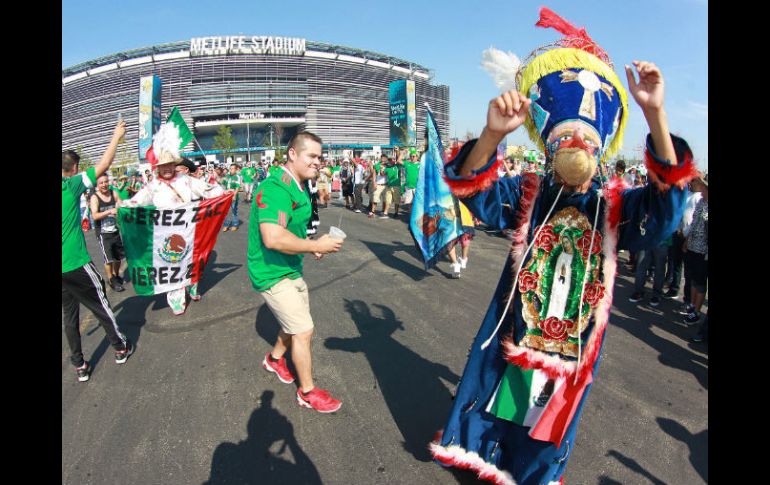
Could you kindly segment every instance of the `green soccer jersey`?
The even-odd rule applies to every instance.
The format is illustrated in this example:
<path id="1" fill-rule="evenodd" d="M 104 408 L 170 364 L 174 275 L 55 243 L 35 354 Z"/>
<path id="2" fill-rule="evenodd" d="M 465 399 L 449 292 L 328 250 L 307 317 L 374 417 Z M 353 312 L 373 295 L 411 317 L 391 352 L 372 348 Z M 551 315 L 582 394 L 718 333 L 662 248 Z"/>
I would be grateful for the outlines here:
<path id="1" fill-rule="evenodd" d="M 96 184 L 95 167 L 90 167 L 86 171 L 68 178 L 62 178 L 62 273 L 72 271 L 92 261 L 86 249 L 85 239 L 81 224 L 80 205 L 80 197 L 87 190 Z"/>
<path id="2" fill-rule="evenodd" d="M 129 184 L 127 181 L 120 184 L 119 183 L 117 187 L 114 187 L 114 189 L 118 194 L 118 195 L 122 201 L 126 201 L 126 200 L 130 199 L 130 194 L 128 190 Z"/>
<path id="3" fill-rule="evenodd" d="M 385 174 L 387 178 L 387 186 L 390 187 L 399 186 L 400 188 L 401 182 L 400 178 L 401 170 L 401 166 L 396 164 L 395 166 L 385 168 Z"/>
<path id="4" fill-rule="evenodd" d="M 229 189 L 236 190 L 241 187 L 241 178 L 238 174 L 232 175 L 228 175 L 224 177 L 222 185 L 225 190 L 231 190 Z"/>
<path id="5" fill-rule="evenodd" d="M 253 182 L 255 177 L 256 171 L 253 167 L 245 167 L 241 172 L 242 180 L 243 178 L 243 183 L 248 184 L 254 183 Z"/>
<path id="6" fill-rule="evenodd" d="M 404 162 L 405 176 L 405 185 L 407 189 L 412 189 L 416 188 L 418 180 L 420 164 L 419 162 L 409 162 Z"/>
<path id="7" fill-rule="evenodd" d="M 311 217 L 312 210 L 309 196 L 287 170 L 281 169 L 282 174 L 274 174 L 267 178 L 258 186 L 250 215 L 247 263 L 249 274 L 254 289 L 261 292 L 269 289 L 284 278 L 295 279 L 302 277 L 303 254 L 291 255 L 267 248 L 263 245 L 260 229 L 260 223 L 270 223 L 280 225 L 299 238 L 306 239 L 307 225 Z"/>

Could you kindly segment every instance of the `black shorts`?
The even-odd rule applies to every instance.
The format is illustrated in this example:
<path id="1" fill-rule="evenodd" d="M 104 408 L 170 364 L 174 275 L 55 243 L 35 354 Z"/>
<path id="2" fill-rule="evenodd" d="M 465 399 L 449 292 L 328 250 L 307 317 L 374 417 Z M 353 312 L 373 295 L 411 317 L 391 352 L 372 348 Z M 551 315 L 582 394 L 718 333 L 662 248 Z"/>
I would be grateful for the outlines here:
<path id="1" fill-rule="evenodd" d="M 125 256 L 123 244 L 119 232 L 116 232 L 110 233 L 100 233 L 97 237 L 104 260 L 105 264 L 121 261 Z"/>
<path id="2" fill-rule="evenodd" d="M 684 256 L 684 261 L 685 275 L 690 277 L 691 285 L 700 293 L 706 294 L 708 271 L 708 261 L 705 260 L 705 255 L 697 253 L 691 251 L 687 251 Z"/>
<path id="3" fill-rule="evenodd" d="M 353 189 L 353 184 L 343 184 L 342 188 L 343 196 L 344 197 L 352 197 L 354 196 Z"/>

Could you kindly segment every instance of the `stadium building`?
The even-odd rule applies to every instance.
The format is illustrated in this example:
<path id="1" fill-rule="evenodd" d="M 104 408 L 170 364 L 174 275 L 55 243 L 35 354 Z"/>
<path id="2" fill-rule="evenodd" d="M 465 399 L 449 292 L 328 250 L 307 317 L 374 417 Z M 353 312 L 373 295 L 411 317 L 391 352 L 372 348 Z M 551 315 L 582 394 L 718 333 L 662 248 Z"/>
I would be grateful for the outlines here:
<path id="1" fill-rule="evenodd" d="M 161 80 L 161 120 L 165 119 L 176 105 L 196 138 L 185 148 L 190 156 L 215 155 L 223 161 L 222 151 L 214 150 L 216 133 L 223 125 L 230 126 L 238 149 L 233 151 L 238 159 L 246 160 L 268 147 L 283 144 L 300 129 L 314 132 L 324 140 L 325 151 L 343 149 L 366 150 L 376 146 L 389 148 L 389 82 L 402 79 L 414 81 L 418 146 L 422 144 L 425 122 L 425 102 L 429 104 L 437 122 L 442 139 L 447 140 L 449 128 L 449 90 L 448 86 L 431 84 L 432 70 L 416 63 L 369 51 L 293 38 L 257 36 L 230 36 L 197 38 L 113 54 L 67 68 L 62 70 L 62 148 L 76 149 L 92 160 L 98 160 L 106 147 L 119 114 L 127 121 L 126 145 L 119 149 L 118 158 L 138 160 L 140 78 L 155 75 Z"/>

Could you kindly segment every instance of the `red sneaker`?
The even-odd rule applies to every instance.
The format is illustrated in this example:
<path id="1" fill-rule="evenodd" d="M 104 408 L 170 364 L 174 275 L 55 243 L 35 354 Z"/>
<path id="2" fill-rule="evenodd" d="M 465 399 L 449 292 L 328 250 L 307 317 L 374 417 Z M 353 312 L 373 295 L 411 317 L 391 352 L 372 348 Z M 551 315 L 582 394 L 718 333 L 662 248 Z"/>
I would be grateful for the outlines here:
<path id="1" fill-rule="evenodd" d="M 302 393 L 301 388 L 297 390 L 297 402 L 302 407 L 310 408 L 322 413 L 330 413 L 335 412 L 340 409 L 342 402 L 332 397 L 331 396 L 328 391 L 315 387 L 306 395 Z"/>
<path id="2" fill-rule="evenodd" d="M 264 357 L 262 365 L 267 371 L 276 373 L 280 381 L 286 384 L 292 384 L 296 379 L 287 366 L 285 357 L 282 357 L 277 363 L 270 360 L 270 352 Z"/>

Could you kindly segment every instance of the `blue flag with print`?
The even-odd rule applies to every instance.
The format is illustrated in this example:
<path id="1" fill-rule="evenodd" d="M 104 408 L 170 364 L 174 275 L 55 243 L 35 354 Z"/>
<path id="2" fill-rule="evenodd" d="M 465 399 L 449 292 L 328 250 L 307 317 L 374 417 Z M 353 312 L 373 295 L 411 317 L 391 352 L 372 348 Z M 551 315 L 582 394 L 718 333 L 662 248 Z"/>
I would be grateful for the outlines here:
<path id="1" fill-rule="evenodd" d="M 463 234 L 458 200 L 453 196 L 447 184 L 443 178 L 444 154 L 443 148 L 434 119 L 429 108 L 426 112 L 426 149 L 421 158 L 417 185 L 414 196 L 410 220 L 410 232 L 423 258 L 426 270 L 432 267 L 447 249 L 450 243 Z"/>

